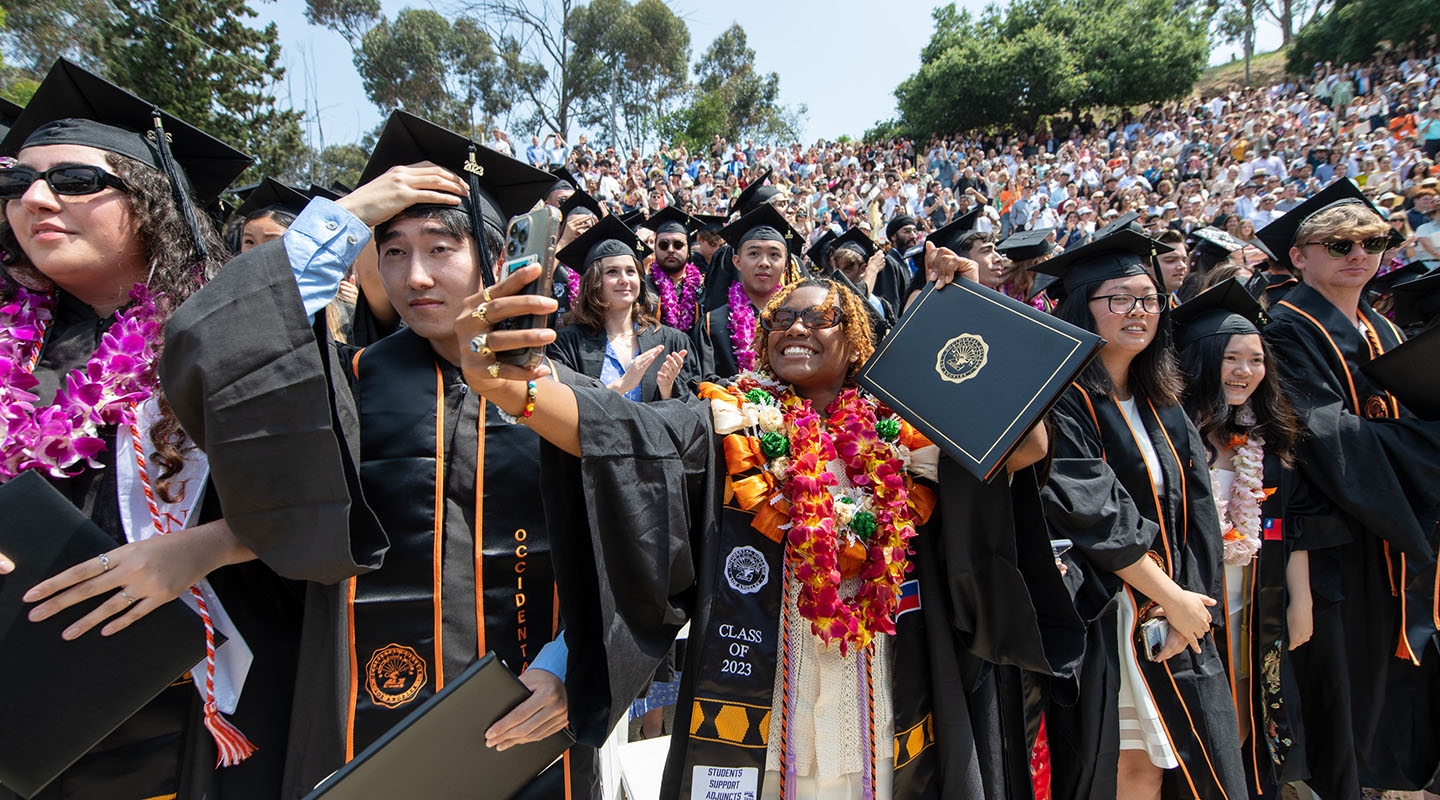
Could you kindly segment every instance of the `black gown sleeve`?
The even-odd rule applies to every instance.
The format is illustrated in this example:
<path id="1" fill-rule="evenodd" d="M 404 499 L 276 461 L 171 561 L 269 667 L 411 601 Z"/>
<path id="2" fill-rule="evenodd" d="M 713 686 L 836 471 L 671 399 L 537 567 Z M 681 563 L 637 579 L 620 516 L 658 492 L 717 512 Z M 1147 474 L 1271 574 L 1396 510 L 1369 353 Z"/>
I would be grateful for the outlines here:
<path id="1" fill-rule="evenodd" d="M 579 460 L 547 445 L 542 460 L 542 478 L 569 656 L 567 683 L 571 721 L 581 741 L 598 747 L 635 697 L 648 688 L 650 678 L 694 608 L 698 550 L 718 516 L 718 460 L 708 422 L 709 404 L 696 400 L 635 403 L 589 379 L 561 369 L 560 377 L 576 391 L 582 456 Z"/>
<path id="2" fill-rule="evenodd" d="M 330 583 L 378 567 L 388 543 L 374 515 L 361 499 L 358 472 L 358 421 L 340 358 L 327 340 L 323 318 L 313 325 L 307 318 L 281 239 L 233 259 L 212 281 L 178 308 L 167 323 L 165 348 L 158 372 L 167 398 L 187 434 L 204 450 L 232 532 L 282 577 Z"/>
<path id="3" fill-rule="evenodd" d="M 547 347 L 547 355 L 556 362 L 572 370 L 583 374 L 584 368 L 580 350 L 581 331 L 578 326 L 571 325 L 559 330 L 556 335 L 556 340 Z"/>
<path id="4" fill-rule="evenodd" d="M 1265 336 L 1283 365 L 1291 398 L 1307 432 L 1297 446 L 1297 456 L 1306 477 L 1338 509 L 1372 533 L 1382 537 L 1408 555 L 1429 562 L 1435 557 L 1432 542 L 1434 521 L 1440 518 L 1440 425 L 1408 416 L 1400 419 L 1364 419 L 1350 410 L 1340 387 L 1334 384 L 1335 371 L 1310 332 L 1284 319 L 1266 327 Z"/>

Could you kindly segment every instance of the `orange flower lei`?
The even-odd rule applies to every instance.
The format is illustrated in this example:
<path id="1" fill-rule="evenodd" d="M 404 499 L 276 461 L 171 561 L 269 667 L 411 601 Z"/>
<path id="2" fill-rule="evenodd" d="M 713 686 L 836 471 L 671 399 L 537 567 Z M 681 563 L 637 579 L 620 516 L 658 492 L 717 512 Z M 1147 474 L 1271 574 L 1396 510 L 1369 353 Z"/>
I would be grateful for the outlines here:
<path id="1" fill-rule="evenodd" d="M 723 396 L 742 405 L 774 406 L 783 412 L 783 426 L 765 433 L 766 444 L 742 432 L 726 437 L 726 454 L 733 468 L 763 466 L 770 473 L 731 483 L 743 507 L 757 509 L 755 526 L 763 531 L 783 516 L 785 520 L 773 526 L 783 533 L 801 590 L 796 607 L 811 624 L 812 633 L 828 645 L 838 640 L 843 656 L 852 648 L 865 649 L 877 633 L 895 634 L 894 620 L 902 581 L 911 568 L 909 540 L 916 536 L 915 523 L 926 518 L 934 497 L 924 488 L 913 485 L 897 446 L 885 440 L 897 438 L 902 427 L 897 421 L 879 419 L 876 402 L 847 387 L 829 408 L 825 419 L 791 389 L 747 375 Z M 827 465 L 839 459 L 854 489 L 838 496 L 830 490 L 838 481 Z M 861 584 L 853 597 L 841 597 L 839 587 L 843 578 L 859 576 Z"/>

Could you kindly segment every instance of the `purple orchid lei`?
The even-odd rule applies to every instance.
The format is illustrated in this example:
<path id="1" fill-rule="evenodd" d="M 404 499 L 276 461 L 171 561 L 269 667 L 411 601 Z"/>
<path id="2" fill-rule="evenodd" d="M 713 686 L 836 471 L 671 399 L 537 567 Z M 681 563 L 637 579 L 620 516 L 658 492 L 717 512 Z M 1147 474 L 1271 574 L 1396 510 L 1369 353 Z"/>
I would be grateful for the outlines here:
<path id="1" fill-rule="evenodd" d="M 754 348 L 754 339 L 756 335 L 757 316 L 741 282 L 737 281 L 731 285 L 728 296 L 730 338 L 738 366 L 741 371 L 752 371 L 755 367 L 757 354 Z"/>
<path id="2" fill-rule="evenodd" d="M 39 469 L 53 477 L 66 477 L 100 465 L 93 459 L 107 447 L 98 434 L 102 426 L 129 424 L 135 420 L 135 407 L 151 397 L 159 384 L 154 367 L 162 324 L 154 299 L 144 284 L 136 284 L 129 293 L 135 304 L 118 315 L 85 367 L 69 373 L 53 404 L 36 408 L 39 398 L 29 391 L 39 384 L 32 371 L 53 311 L 52 297 L 19 289 L 14 299 L 0 307 L 0 463 L 0 484 L 30 469 Z"/>
<path id="3" fill-rule="evenodd" d="M 568 301 L 571 306 L 578 304 L 578 299 L 581 288 L 581 277 L 579 271 L 571 269 L 567 277 L 567 281 Z"/>
<path id="4" fill-rule="evenodd" d="M 702 280 L 701 271 L 692 263 L 686 263 L 678 298 L 674 283 L 667 273 L 657 264 L 651 265 L 651 275 L 656 284 L 660 297 L 660 306 L 663 324 L 688 332 L 694 326 L 696 313 L 696 300 Z"/>

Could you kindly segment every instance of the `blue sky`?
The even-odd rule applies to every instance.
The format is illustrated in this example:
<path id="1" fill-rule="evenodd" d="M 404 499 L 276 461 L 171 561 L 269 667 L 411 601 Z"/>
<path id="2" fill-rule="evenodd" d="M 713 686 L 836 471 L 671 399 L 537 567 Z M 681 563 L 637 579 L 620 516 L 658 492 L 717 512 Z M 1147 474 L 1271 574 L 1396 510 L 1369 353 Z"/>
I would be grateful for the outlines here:
<path id="1" fill-rule="evenodd" d="M 669 6 L 687 22 L 691 35 L 691 65 L 717 35 L 738 20 L 745 30 L 759 70 L 778 72 L 783 105 L 807 104 L 809 112 L 805 127 L 806 141 L 848 134 L 856 137 L 879 120 L 895 115 L 893 88 L 919 67 L 919 52 L 930 36 L 932 0 L 833 0 L 825 3 L 766 0 L 670 0 Z M 339 35 L 305 22 L 303 0 L 253 3 L 261 21 L 278 23 L 288 79 L 277 90 L 282 100 L 296 107 L 308 106 L 311 145 L 353 142 L 380 122 L 380 113 L 366 98 L 347 43 Z M 406 7 L 429 7 L 427 0 L 382 0 L 387 17 Z M 1262 51 L 1276 47 L 1279 37 L 1262 30 L 1259 44 Z M 1211 63 L 1229 60 L 1234 47 L 1214 51 Z M 978 12 L 985 2 L 968 0 L 960 5 Z M 312 88 L 323 81 L 323 92 Z"/>

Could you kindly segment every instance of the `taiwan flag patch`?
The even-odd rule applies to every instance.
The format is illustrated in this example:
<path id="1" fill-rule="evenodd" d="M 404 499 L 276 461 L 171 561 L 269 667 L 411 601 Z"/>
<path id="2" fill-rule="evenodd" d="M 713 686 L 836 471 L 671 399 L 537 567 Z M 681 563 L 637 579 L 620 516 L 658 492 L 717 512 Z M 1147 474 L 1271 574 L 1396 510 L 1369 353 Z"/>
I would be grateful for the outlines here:
<path id="1" fill-rule="evenodd" d="M 1262 537 L 1263 541 L 1283 541 L 1283 520 L 1276 518 L 1266 518 L 1263 523 L 1263 530 Z"/>
<path id="2" fill-rule="evenodd" d="M 895 616 L 897 620 L 906 613 L 921 609 L 921 601 L 919 593 L 919 584 L 917 580 L 902 582 L 899 600 Z"/>

